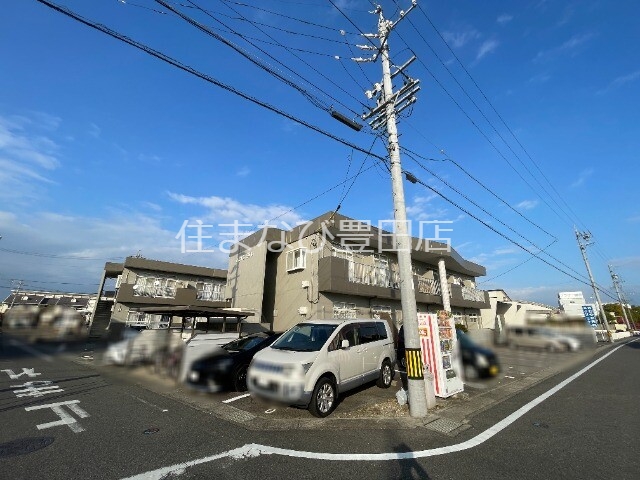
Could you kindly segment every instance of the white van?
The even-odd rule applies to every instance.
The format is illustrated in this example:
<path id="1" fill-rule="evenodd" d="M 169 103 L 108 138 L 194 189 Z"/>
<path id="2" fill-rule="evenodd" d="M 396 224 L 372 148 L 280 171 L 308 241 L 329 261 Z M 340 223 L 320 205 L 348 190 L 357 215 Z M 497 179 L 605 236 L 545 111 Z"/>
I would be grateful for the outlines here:
<path id="1" fill-rule="evenodd" d="M 314 416 L 325 417 L 331 413 L 339 394 L 374 380 L 380 388 L 388 388 L 392 382 L 396 357 L 391 330 L 386 321 L 367 319 L 333 319 L 329 320 L 310 320 L 300 323 L 286 332 L 270 346 L 255 355 L 248 371 L 247 386 L 251 394 L 293 405 L 306 407 Z"/>

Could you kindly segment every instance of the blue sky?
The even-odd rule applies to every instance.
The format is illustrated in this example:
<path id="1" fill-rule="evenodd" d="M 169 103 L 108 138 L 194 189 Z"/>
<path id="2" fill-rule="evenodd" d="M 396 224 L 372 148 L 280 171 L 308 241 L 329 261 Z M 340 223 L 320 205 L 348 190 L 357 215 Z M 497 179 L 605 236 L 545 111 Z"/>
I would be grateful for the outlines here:
<path id="1" fill-rule="evenodd" d="M 341 204 L 341 214 L 375 223 L 393 218 L 389 174 L 379 161 L 73 20 L 33 0 L 5 1 L 0 26 L 0 289 L 3 296 L 17 279 L 30 289 L 94 291 L 105 260 L 119 261 L 128 255 L 226 268 L 226 255 L 216 249 L 236 220 L 255 229 L 269 219 L 276 227 L 311 219 Z M 399 123 L 403 167 L 467 212 L 461 210 L 421 184 L 405 184 L 408 213 L 416 228 L 420 221 L 452 221 L 451 243 L 461 255 L 488 267 L 481 288 L 502 288 L 513 297 L 556 305 L 557 291 L 582 290 L 589 299 L 591 288 L 572 277 L 587 277 L 572 227 L 591 231 L 595 244 L 587 249 L 597 283 L 612 290 L 607 264 L 612 263 L 633 303 L 640 304 L 640 207 L 637 200 L 640 86 L 640 54 L 637 48 L 638 3 L 630 1 L 422 2 L 397 26 L 389 41 L 393 61 L 400 66 L 414 53 L 418 58 L 406 71 L 422 82 L 417 102 Z M 349 57 L 368 55 L 355 46 L 367 42 L 359 34 L 377 29 L 370 2 L 363 0 L 275 0 L 259 2 L 187 1 L 169 3 L 238 46 L 288 81 L 280 81 L 221 42 L 201 32 L 154 1 L 60 0 L 63 6 L 138 41 L 282 111 L 376 155 L 386 156 L 384 142 L 368 127 L 357 133 L 330 117 L 330 107 L 354 119 L 372 105 L 363 92 L 381 79 L 380 63 L 355 64 Z M 177 235 L 185 220 L 210 225 L 210 252 L 183 253 Z M 534 252 L 554 241 L 545 258 L 570 276 L 534 258 L 520 248 L 474 219 L 473 215 Z M 387 17 L 397 19 L 399 10 L 394 0 L 380 2 Z M 449 157 L 481 183 L 473 181 Z M 359 172 L 354 182 L 339 184 Z M 397 0 L 405 11 L 411 3 Z"/>

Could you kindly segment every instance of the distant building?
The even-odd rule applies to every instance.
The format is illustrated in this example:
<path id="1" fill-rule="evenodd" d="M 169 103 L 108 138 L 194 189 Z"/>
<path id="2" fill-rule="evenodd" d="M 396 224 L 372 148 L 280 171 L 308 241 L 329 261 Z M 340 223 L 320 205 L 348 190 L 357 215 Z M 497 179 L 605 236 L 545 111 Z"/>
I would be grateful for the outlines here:
<path id="1" fill-rule="evenodd" d="M 503 331 L 506 326 L 520 326 L 535 323 L 544 323 L 550 315 L 557 311 L 557 308 L 547 305 L 535 302 L 523 300 L 512 300 L 504 290 L 499 289 L 487 291 L 491 307 L 481 310 L 481 319 L 480 328 L 488 328 L 497 330 L 499 332 Z"/>
<path id="2" fill-rule="evenodd" d="M 22 317 L 26 319 L 30 318 L 34 322 L 45 312 L 50 316 L 59 316 L 71 312 L 75 315 L 79 315 L 89 323 L 96 300 L 95 294 L 75 293 L 55 292 L 32 290 L 14 290 L 0 305 L 0 313 L 3 317 L 8 319 L 15 315 Z"/>
<path id="3" fill-rule="evenodd" d="M 106 263 L 99 286 L 98 295 L 99 300 L 95 305 L 90 337 L 98 337 L 106 335 L 108 329 L 111 336 L 117 336 L 123 327 L 130 326 L 156 328 L 167 327 L 172 320 L 170 316 L 142 312 L 146 307 L 192 307 L 196 309 L 201 306 L 207 309 L 228 307 L 230 303 L 225 297 L 227 270 L 167 262 L 137 257 L 127 257 L 124 263 Z M 111 295 L 105 289 L 105 285 L 109 279 L 115 279 L 115 294 Z"/>
<path id="4" fill-rule="evenodd" d="M 597 318 L 599 315 L 599 308 L 596 304 L 586 303 L 583 293 L 580 291 L 576 291 L 572 292 L 558 292 L 558 303 L 561 310 L 569 318 L 575 319 L 579 318 L 585 319 L 585 309 L 591 312 Z"/>

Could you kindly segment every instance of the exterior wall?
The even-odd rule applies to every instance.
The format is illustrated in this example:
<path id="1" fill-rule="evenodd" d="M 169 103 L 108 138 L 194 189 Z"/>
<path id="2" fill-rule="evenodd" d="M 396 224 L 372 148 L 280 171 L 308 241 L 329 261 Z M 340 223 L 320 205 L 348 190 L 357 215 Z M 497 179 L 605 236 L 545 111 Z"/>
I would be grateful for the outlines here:
<path id="1" fill-rule="evenodd" d="M 313 239 L 317 240 L 317 235 L 311 235 L 287 245 L 277 259 L 277 292 L 274 305 L 274 331 L 284 331 L 299 322 L 309 318 L 317 318 L 319 301 L 317 276 L 318 268 L 318 260 L 321 252 L 311 245 Z M 287 270 L 287 254 L 299 248 L 307 248 L 306 265 L 304 269 Z M 307 283 L 308 287 L 303 287 L 303 282 Z M 299 313 L 299 311 L 304 312 L 305 308 L 307 313 Z"/>
<path id="2" fill-rule="evenodd" d="M 231 306 L 235 308 L 241 308 L 249 310 L 255 314 L 254 318 L 262 322 L 264 317 L 262 310 L 263 303 L 264 283 L 266 261 L 266 257 L 268 252 L 267 243 L 262 243 L 253 247 L 249 250 L 239 249 L 230 255 L 227 279 L 226 297 L 231 299 Z"/>

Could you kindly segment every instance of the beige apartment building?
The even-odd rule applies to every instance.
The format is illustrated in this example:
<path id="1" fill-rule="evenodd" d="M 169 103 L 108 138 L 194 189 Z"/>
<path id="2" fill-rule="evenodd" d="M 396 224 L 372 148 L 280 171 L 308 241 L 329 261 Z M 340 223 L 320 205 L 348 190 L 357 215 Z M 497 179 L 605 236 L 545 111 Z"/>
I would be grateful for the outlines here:
<path id="1" fill-rule="evenodd" d="M 98 297 L 93 316 L 90 335 L 94 337 L 103 336 L 108 330 L 110 335 L 116 335 L 121 328 L 128 326 L 155 328 L 167 327 L 172 320 L 171 316 L 144 312 L 143 310 L 182 307 L 206 310 L 227 308 L 229 304 L 225 296 L 226 282 L 226 270 L 152 260 L 140 257 L 127 257 L 124 263 L 106 263 L 99 286 Z M 106 295 L 105 286 L 110 279 L 115 280 L 115 295 Z"/>
<path id="2" fill-rule="evenodd" d="M 277 331 L 282 331 L 305 319 L 342 318 L 369 318 L 376 317 L 388 319 L 398 326 L 402 323 L 399 268 L 392 234 L 369 224 L 337 214 L 328 212 L 304 224 L 287 231 L 271 227 L 264 228 L 238 242 L 230 255 L 227 276 L 227 297 L 233 307 L 254 312 L 254 319 Z M 441 242 L 412 238 L 413 285 L 419 312 L 435 312 L 448 306 L 459 323 L 477 323 L 481 309 L 490 306 L 487 292 L 475 288 L 476 278 L 487 274 L 484 267 L 464 259 L 453 249 Z"/>

